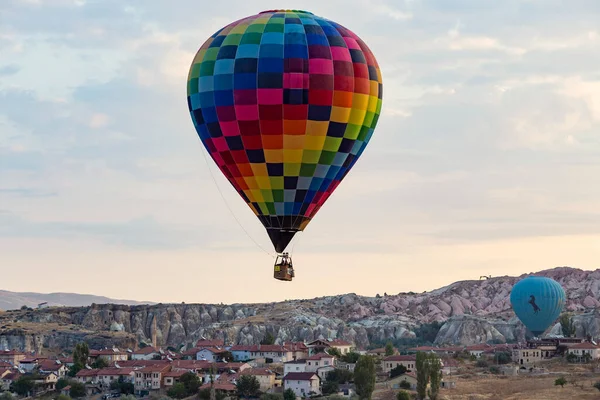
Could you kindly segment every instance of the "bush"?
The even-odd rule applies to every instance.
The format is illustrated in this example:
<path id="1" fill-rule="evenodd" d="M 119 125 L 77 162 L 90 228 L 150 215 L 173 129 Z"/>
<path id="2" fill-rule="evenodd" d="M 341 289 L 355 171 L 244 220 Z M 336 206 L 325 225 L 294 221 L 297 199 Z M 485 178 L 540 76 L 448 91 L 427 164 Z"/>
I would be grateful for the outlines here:
<path id="1" fill-rule="evenodd" d="M 399 385 L 401 387 L 399 388 L 406 389 L 411 389 L 411 384 L 407 381 L 401 381 Z"/>
<path id="2" fill-rule="evenodd" d="M 296 398 L 296 396 L 293 390 L 288 388 L 284 391 L 283 396 L 284 400 L 295 400 Z"/>
<path id="3" fill-rule="evenodd" d="M 569 353 L 566 357 L 567 362 L 572 363 L 576 362 L 577 360 L 577 356 L 575 354 L 571 353 Z"/>
<path id="4" fill-rule="evenodd" d="M 69 383 L 67 379 L 61 378 L 59 378 L 55 386 L 56 390 L 60 391 L 60 390 L 69 385 Z"/>
<path id="5" fill-rule="evenodd" d="M 187 391 L 184 384 L 182 383 L 177 383 L 167 390 L 167 395 L 172 398 L 181 399 L 187 397 Z"/>
<path id="6" fill-rule="evenodd" d="M 506 352 L 499 352 L 494 355 L 494 362 L 498 364 L 507 364 L 511 362 L 512 358 L 510 353 Z"/>
<path id="7" fill-rule="evenodd" d="M 554 384 L 555 386 L 559 386 L 564 387 L 564 386 L 567 382 L 567 380 L 563 377 L 559 377 L 561 378 L 556 379 Z"/>
<path id="8" fill-rule="evenodd" d="M 337 393 L 339 390 L 339 385 L 337 381 L 328 380 L 322 384 L 322 391 L 324 395 L 328 395 Z"/>
<path id="9" fill-rule="evenodd" d="M 390 371 L 390 378 L 393 378 L 402 375 L 407 372 L 407 368 L 402 365 L 403 364 L 398 364 L 398 366 L 394 368 Z"/>
<path id="10" fill-rule="evenodd" d="M 396 398 L 398 399 L 396 400 L 410 400 L 410 396 L 409 393 L 403 390 L 402 390 L 400 391 L 399 391 Z"/>
<path id="11" fill-rule="evenodd" d="M 476 364 L 477 367 L 482 368 L 487 368 L 489 365 L 487 361 L 485 360 L 478 360 Z"/>
<path id="12" fill-rule="evenodd" d="M 71 398 L 78 398 L 85 397 L 86 395 L 86 389 L 84 384 L 79 382 L 71 382 L 70 386 L 71 386 L 69 394 Z"/>
<path id="13" fill-rule="evenodd" d="M 499 367 L 494 365 L 495 366 L 490 366 L 489 371 L 493 374 L 499 374 L 500 372 L 500 371 Z"/>
<path id="14" fill-rule="evenodd" d="M 262 395 L 261 394 L 260 400 L 283 400 L 283 396 L 282 394 L 270 393 L 266 393 Z"/>

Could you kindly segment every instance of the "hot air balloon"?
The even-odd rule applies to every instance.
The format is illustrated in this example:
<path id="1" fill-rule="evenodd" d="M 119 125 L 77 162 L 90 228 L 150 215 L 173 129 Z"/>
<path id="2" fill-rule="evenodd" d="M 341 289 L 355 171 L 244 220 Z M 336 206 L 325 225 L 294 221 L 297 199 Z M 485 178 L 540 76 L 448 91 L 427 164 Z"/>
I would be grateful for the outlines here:
<path id="1" fill-rule="evenodd" d="M 360 157 L 372 136 L 382 107 L 382 81 L 380 68 L 370 49 L 356 34 L 335 22 L 298 10 L 270 10 L 238 20 L 219 30 L 204 42 L 194 57 L 188 76 L 187 94 L 188 106 L 194 126 L 205 148 L 221 171 L 263 224 L 278 255 L 275 265 L 275 279 L 290 281 L 294 275 L 291 259 L 284 251 L 296 233 L 303 231 Z"/>
<path id="2" fill-rule="evenodd" d="M 511 305 L 515 313 L 524 325 L 538 338 L 557 318 L 561 312 L 566 301 L 565 292 L 559 283 L 550 278 L 538 276 L 530 276 L 515 284 L 512 289 L 510 296 Z"/>

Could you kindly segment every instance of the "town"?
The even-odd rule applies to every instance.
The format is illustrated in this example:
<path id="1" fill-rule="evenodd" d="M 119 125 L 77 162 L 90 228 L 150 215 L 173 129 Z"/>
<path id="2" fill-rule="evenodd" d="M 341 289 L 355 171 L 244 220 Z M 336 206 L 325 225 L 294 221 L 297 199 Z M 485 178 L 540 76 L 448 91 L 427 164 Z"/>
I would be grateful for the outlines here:
<path id="1" fill-rule="evenodd" d="M 423 393 L 433 400 L 439 397 L 440 390 L 456 390 L 462 370 L 469 367 L 486 369 L 486 373 L 507 377 L 522 375 L 540 375 L 546 373 L 543 363 L 558 359 L 565 363 L 590 364 L 597 374 L 600 357 L 600 346 L 590 339 L 568 337 L 533 339 L 521 344 L 485 344 L 441 347 L 423 346 L 407 348 L 400 351 L 389 342 L 385 347 L 367 350 L 354 348 L 354 344 L 343 340 L 319 339 L 309 342 L 285 342 L 276 345 L 273 335 L 267 335 L 259 345 L 235 345 L 219 340 L 201 338 L 192 349 L 178 351 L 171 347 L 163 350 L 154 343 L 134 349 L 103 348 L 91 350 L 86 343 L 78 343 L 71 354 L 48 356 L 11 349 L 0 350 L 0 399 L 37 397 L 42 398 L 103 398 L 134 396 L 140 398 L 184 398 L 195 396 L 206 399 L 243 398 L 293 399 L 314 397 L 365 398 L 399 399 L 424 398 Z M 564 377 L 557 377 L 556 385 L 564 386 L 567 382 Z M 594 384 L 600 391 L 600 381 Z"/>

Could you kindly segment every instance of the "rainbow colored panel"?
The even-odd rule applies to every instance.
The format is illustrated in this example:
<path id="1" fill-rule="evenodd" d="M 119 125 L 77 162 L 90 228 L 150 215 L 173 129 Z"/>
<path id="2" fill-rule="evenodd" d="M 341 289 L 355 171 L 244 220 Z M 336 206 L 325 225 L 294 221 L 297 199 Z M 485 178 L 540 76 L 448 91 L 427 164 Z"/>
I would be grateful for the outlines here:
<path id="1" fill-rule="evenodd" d="M 278 253 L 283 250 L 295 232 L 303 230 L 357 161 L 371 138 L 379 117 L 382 105 L 382 81 L 380 68 L 370 49 L 357 35 L 339 24 L 304 11 L 292 10 L 271 10 L 236 21 L 218 31 L 203 44 L 195 56 L 188 75 L 187 96 L 190 113 L 200 139 L 219 168 L 265 226 Z"/>

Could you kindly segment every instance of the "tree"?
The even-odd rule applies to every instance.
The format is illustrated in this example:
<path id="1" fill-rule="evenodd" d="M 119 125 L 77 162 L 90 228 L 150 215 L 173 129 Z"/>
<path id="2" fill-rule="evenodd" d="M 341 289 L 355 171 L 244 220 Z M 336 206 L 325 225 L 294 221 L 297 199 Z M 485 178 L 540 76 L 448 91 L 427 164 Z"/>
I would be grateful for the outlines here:
<path id="1" fill-rule="evenodd" d="M 220 355 L 222 359 L 228 362 L 232 362 L 234 361 L 234 357 L 233 354 L 229 351 L 225 351 Z"/>
<path id="2" fill-rule="evenodd" d="M 352 351 L 349 352 L 341 356 L 340 359 L 344 362 L 353 364 L 357 362 L 360 357 L 360 354 Z"/>
<path id="3" fill-rule="evenodd" d="M 430 400 L 437 400 L 439 393 L 440 383 L 442 378 L 442 374 L 441 363 L 439 357 L 435 353 L 431 353 L 428 358 L 429 384 L 429 388 L 428 393 Z"/>
<path id="4" fill-rule="evenodd" d="M 476 366 L 480 368 L 487 368 L 489 365 L 487 361 L 483 359 L 481 359 L 476 362 Z"/>
<path id="5" fill-rule="evenodd" d="M 417 379 L 417 384 L 416 388 L 418 399 L 425 399 L 429 377 L 427 354 L 422 352 L 417 352 L 416 357 L 416 363 L 415 363 Z"/>
<path id="6" fill-rule="evenodd" d="M 257 396 L 260 390 L 260 384 L 255 376 L 247 375 L 242 375 L 238 380 L 236 384 L 239 398 L 240 397 L 248 398 Z"/>
<path id="7" fill-rule="evenodd" d="M 263 345 L 273 345 L 275 342 L 275 337 L 269 332 L 267 332 L 262 340 L 261 340 L 260 344 Z"/>
<path id="8" fill-rule="evenodd" d="M 385 347 L 385 354 L 386 356 L 390 356 L 394 355 L 395 350 L 393 345 L 392 342 L 388 341 Z"/>
<path id="9" fill-rule="evenodd" d="M 510 353 L 506 352 L 499 352 L 494 354 L 494 362 L 498 364 L 507 364 L 511 362 L 511 357 Z"/>
<path id="10" fill-rule="evenodd" d="M 87 344 L 88 343 L 82 342 L 76 345 L 74 350 L 73 353 L 73 360 L 74 364 L 76 364 L 80 366 L 80 368 L 84 368 L 88 360 L 89 356 L 89 348 Z"/>
<path id="11" fill-rule="evenodd" d="M 399 383 L 400 388 L 405 389 L 411 389 L 411 384 L 407 381 L 404 380 Z"/>
<path id="12" fill-rule="evenodd" d="M 339 383 L 336 381 L 327 380 L 329 381 L 324 382 L 322 386 L 322 391 L 324 395 L 328 395 L 338 393 L 339 391 Z"/>
<path id="13" fill-rule="evenodd" d="M 354 382 L 357 394 L 361 400 L 367 399 L 370 400 L 375 387 L 376 374 L 374 358 L 367 355 L 362 355 L 357 361 L 354 372 Z"/>
<path id="14" fill-rule="evenodd" d="M 187 397 L 187 391 L 184 385 L 184 384 L 180 383 L 180 382 L 175 384 L 167 391 L 167 395 L 172 398 L 181 399 Z"/>
<path id="15" fill-rule="evenodd" d="M 393 378 L 402 375 L 407 372 L 407 368 L 401 364 L 398 364 L 397 366 L 390 371 L 390 378 Z"/>
<path id="16" fill-rule="evenodd" d="M 60 390 L 69 385 L 69 383 L 67 379 L 61 378 L 59 378 L 55 386 L 56 390 L 60 391 Z"/>
<path id="17" fill-rule="evenodd" d="M 105 368 L 109 366 L 109 363 L 103 358 L 99 358 L 90 366 L 95 369 L 100 369 Z"/>
<path id="18" fill-rule="evenodd" d="M 35 388 L 35 383 L 31 376 L 21 376 L 18 380 L 14 382 L 12 386 L 12 390 L 16 393 L 21 396 L 26 396 Z"/>
<path id="19" fill-rule="evenodd" d="M 201 382 L 197 374 L 191 372 L 187 372 L 180 377 L 180 381 L 184 386 L 187 395 L 190 396 L 196 394 L 201 386 Z"/>
<path id="20" fill-rule="evenodd" d="M 337 368 L 328 372 L 326 375 L 326 380 L 329 381 L 333 381 L 342 384 L 350 382 L 353 380 L 353 374 L 351 371 L 344 369 Z"/>
<path id="21" fill-rule="evenodd" d="M 266 393 L 262 395 L 261 394 L 260 400 L 283 400 L 283 396 L 281 394 L 273 393 Z"/>
<path id="22" fill-rule="evenodd" d="M 71 400 L 71 397 L 67 395 L 61 394 L 57 396 L 55 400 Z"/>
<path id="23" fill-rule="evenodd" d="M 398 399 L 396 400 L 410 400 L 410 395 L 406 391 L 402 390 L 400 391 L 399 391 L 396 398 Z"/>
<path id="24" fill-rule="evenodd" d="M 70 397 L 74 398 L 78 398 L 85 397 L 86 395 L 86 389 L 84 384 L 79 382 L 71 382 L 70 386 L 70 391 L 69 393 Z"/>
<path id="25" fill-rule="evenodd" d="M 577 360 L 577 356 L 575 354 L 571 353 L 568 353 L 566 357 L 567 362 L 572 363 L 576 362 Z"/>
<path id="26" fill-rule="evenodd" d="M 284 400 L 296 400 L 296 395 L 294 391 L 291 389 L 289 388 L 284 391 L 283 396 Z"/>
<path id="27" fill-rule="evenodd" d="M 574 335 L 576 331 L 575 327 L 573 323 L 573 319 L 569 313 L 563 313 L 560 317 L 560 319 L 561 329 L 564 337 L 570 337 Z"/>
<path id="28" fill-rule="evenodd" d="M 567 382 L 567 380 L 563 377 L 559 377 L 561 378 L 556 379 L 554 384 L 556 385 L 554 386 L 559 386 L 564 387 L 564 386 Z"/>
<path id="29" fill-rule="evenodd" d="M 342 356 L 341 352 L 337 348 L 333 347 L 331 347 L 326 350 L 328 354 L 336 357 L 341 358 Z"/>
<path id="30" fill-rule="evenodd" d="M 5 392 L 1 394 L 0 395 L 0 400 L 12 400 L 14 399 L 12 394 L 9 392 Z"/>

